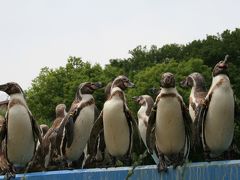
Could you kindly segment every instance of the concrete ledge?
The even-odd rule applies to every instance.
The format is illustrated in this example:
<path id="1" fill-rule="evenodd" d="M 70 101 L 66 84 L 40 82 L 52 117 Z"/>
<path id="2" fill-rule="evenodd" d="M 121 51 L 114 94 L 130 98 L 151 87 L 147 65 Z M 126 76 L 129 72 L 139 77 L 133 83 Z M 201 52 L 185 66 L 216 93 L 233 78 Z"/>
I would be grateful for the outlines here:
<path id="1" fill-rule="evenodd" d="M 216 179 L 240 179 L 240 164 L 240 160 L 235 160 L 231 161 L 217 161 L 209 163 L 205 162 L 195 163 L 189 163 L 182 167 L 179 167 L 175 170 L 170 167 L 168 173 L 158 173 L 156 165 L 144 166 L 137 167 L 134 172 L 130 179 L 135 180 L 143 180 L 147 179 L 152 180 L 167 180 L 171 179 L 174 180 L 179 179 L 196 180 L 205 179 L 203 180 L 211 179 L 209 180 Z M 70 179 L 93 180 L 99 179 L 102 180 L 119 180 L 126 179 L 128 172 L 133 168 L 129 167 L 118 167 L 120 168 L 97 169 L 87 169 L 69 170 L 57 171 L 39 172 L 24 174 L 17 174 L 15 179 L 44 180 L 63 180 Z M 4 179 L 4 176 L 0 176 L 0 179 Z"/>

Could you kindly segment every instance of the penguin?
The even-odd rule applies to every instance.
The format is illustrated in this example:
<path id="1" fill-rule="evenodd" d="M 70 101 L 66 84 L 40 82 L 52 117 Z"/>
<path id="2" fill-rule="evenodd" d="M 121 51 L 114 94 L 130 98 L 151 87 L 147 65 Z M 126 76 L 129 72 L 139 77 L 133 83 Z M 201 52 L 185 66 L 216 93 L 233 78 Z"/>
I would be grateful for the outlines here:
<path id="1" fill-rule="evenodd" d="M 136 102 L 141 106 L 137 113 L 138 121 L 138 126 L 140 134 L 141 137 L 146 147 L 147 147 L 146 142 L 146 133 L 148 125 L 148 120 L 153 106 L 154 102 L 152 97 L 148 95 L 140 95 L 142 96 L 137 96 L 133 97 L 133 100 Z M 155 151 L 154 150 L 152 157 L 155 163 L 158 164 L 159 162 L 159 160 L 157 156 Z"/>
<path id="2" fill-rule="evenodd" d="M 111 161 L 108 154 L 106 150 L 106 146 L 104 140 L 104 136 L 103 131 L 101 131 L 98 136 L 96 141 L 97 141 L 94 148 L 96 153 L 94 158 L 92 158 L 89 152 L 87 152 L 88 156 L 84 159 L 83 166 L 83 168 L 106 167 L 107 163 L 108 165 L 110 161 Z M 110 96 L 110 92 L 112 84 L 112 83 L 114 79 L 108 83 L 104 88 L 104 92 L 105 102 Z M 86 151 L 90 149 L 89 147 L 84 151 Z"/>
<path id="3" fill-rule="evenodd" d="M 38 157 L 36 161 L 42 163 L 42 165 L 41 165 L 45 170 L 48 169 L 50 161 L 51 162 L 52 162 L 57 159 L 60 158 L 61 154 L 60 147 L 63 131 L 63 126 L 64 119 L 67 114 L 66 109 L 66 105 L 64 104 L 58 104 L 55 109 L 55 119 L 52 124 L 52 125 L 43 136 L 42 142 L 43 152 L 41 152 L 39 148 L 37 151 Z M 46 126 L 42 125 L 42 126 L 46 128 Z M 44 130 L 41 131 L 44 133 Z"/>
<path id="4" fill-rule="evenodd" d="M 6 158 L 9 163 L 14 167 L 12 168 L 19 167 L 24 167 L 33 159 L 35 152 L 38 139 L 42 144 L 42 139 L 39 127 L 28 107 L 25 99 L 23 90 L 16 82 L 10 82 L 5 84 L 0 85 L 0 90 L 8 94 L 10 97 L 6 114 L 6 120 L 1 129 L 0 145 L 4 139 L 6 144 L 5 148 Z"/>
<path id="5" fill-rule="evenodd" d="M 189 98 L 189 113 L 193 122 L 194 123 L 196 116 L 196 110 L 201 101 L 204 99 L 207 94 L 207 89 L 205 84 L 205 80 L 201 73 L 197 73 L 199 72 L 194 72 L 187 76 L 184 80 L 180 82 L 181 87 L 186 88 L 191 87 L 191 92 Z"/>
<path id="6" fill-rule="evenodd" d="M 196 72 L 193 72 L 182 80 L 179 85 L 183 88 L 191 88 L 191 92 L 189 98 L 189 113 L 191 117 L 192 121 L 192 136 L 191 151 L 189 157 L 193 161 L 200 161 L 202 160 L 203 150 L 201 143 L 201 138 L 199 135 L 199 128 L 199 124 L 196 120 L 196 115 L 198 108 L 200 104 L 204 99 L 207 94 L 207 90 L 204 77 L 200 73 Z"/>
<path id="7" fill-rule="evenodd" d="M 227 70 L 228 68 L 227 60 L 228 56 L 226 56 L 224 60 L 217 63 L 213 69 L 212 74 L 212 83 L 210 88 L 205 98 L 199 106 L 197 116 L 197 120 L 199 123 L 199 131 L 202 142 L 203 147 L 206 161 L 213 159 L 218 157 L 226 151 L 228 150 L 233 140 L 234 130 L 234 113 L 235 105 L 234 94 L 231 85 Z"/>
<path id="8" fill-rule="evenodd" d="M 113 80 L 110 91 L 110 95 L 107 101 L 105 101 L 103 108 L 97 120 L 94 124 L 93 128 L 91 132 L 90 141 L 90 153 L 91 157 L 95 157 L 96 153 L 95 148 L 95 144 L 99 134 L 103 129 L 104 139 L 107 151 L 110 155 L 112 160 L 112 165 L 116 165 L 116 161 L 119 157 L 125 165 L 131 165 L 131 153 L 133 134 L 133 126 L 136 127 L 136 123 L 131 114 L 129 108 L 128 108 L 124 91 L 128 88 L 134 87 L 134 85 L 126 76 L 120 75 Z"/>
<path id="9" fill-rule="evenodd" d="M 99 114 L 95 102 L 93 95 L 94 91 L 98 89 L 102 88 L 102 84 L 99 82 L 86 82 L 80 84 L 76 93 L 76 96 L 67 115 L 67 121 L 64 127 L 63 136 L 61 144 L 61 152 L 64 157 L 69 163 L 73 162 L 77 163 L 75 167 L 82 167 L 82 162 L 84 158 L 84 154 L 83 152 L 88 142 L 93 125 Z"/>
<path id="10" fill-rule="evenodd" d="M 167 72 L 162 75 L 161 80 L 161 90 L 158 96 L 157 96 L 149 118 L 146 137 L 146 143 L 150 153 L 152 154 L 153 151 L 156 147 L 158 154 L 159 159 L 158 170 L 159 172 L 163 171 L 167 171 L 167 167 L 171 165 L 175 168 L 179 165 L 182 165 L 188 157 L 189 152 L 190 148 L 191 128 L 191 118 L 188 111 L 187 107 L 185 105 L 181 96 L 178 92 L 175 86 L 175 78 L 173 74 L 169 72 Z"/>

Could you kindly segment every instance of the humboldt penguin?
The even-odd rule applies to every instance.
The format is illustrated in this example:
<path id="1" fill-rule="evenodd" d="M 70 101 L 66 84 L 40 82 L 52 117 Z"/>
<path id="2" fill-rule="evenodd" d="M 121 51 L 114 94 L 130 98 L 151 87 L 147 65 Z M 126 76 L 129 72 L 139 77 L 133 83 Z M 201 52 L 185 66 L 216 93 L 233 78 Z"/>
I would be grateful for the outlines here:
<path id="1" fill-rule="evenodd" d="M 90 153 L 93 158 L 96 154 L 95 148 L 95 144 L 99 133 L 103 130 L 104 134 L 104 138 L 107 152 L 109 153 L 112 159 L 112 165 L 116 165 L 117 158 L 123 161 L 125 165 L 131 165 L 131 153 L 133 134 L 133 125 L 136 126 L 136 123 L 131 114 L 127 105 L 125 94 L 124 92 L 127 88 L 134 87 L 134 84 L 125 76 L 121 75 L 116 77 L 112 83 L 110 91 L 110 95 L 107 101 L 105 101 L 103 109 L 93 127 L 90 138 L 90 148 L 91 152 Z"/>
<path id="2" fill-rule="evenodd" d="M 64 119 L 67 113 L 66 110 L 66 105 L 64 104 L 58 104 L 55 109 L 56 118 L 55 119 L 53 122 L 52 126 L 50 127 L 43 137 L 42 143 L 43 151 L 43 155 L 41 155 L 42 152 L 38 150 L 37 153 L 39 157 L 37 161 L 39 161 L 43 163 L 42 165 L 46 170 L 48 167 L 50 162 L 55 160 L 56 159 L 60 158 L 61 155 L 60 146 L 63 133 L 64 125 L 63 126 Z"/>
<path id="3" fill-rule="evenodd" d="M 185 105 L 181 96 L 178 92 L 175 86 L 175 76 L 171 73 L 167 72 L 162 75 L 161 80 L 161 90 L 159 94 L 156 99 L 149 118 L 146 137 L 146 143 L 148 147 L 150 153 L 152 153 L 155 148 L 157 149 L 159 160 L 158 168 L 159 172 L 163 171 L 167 171 L 167 167 L 171 165 L 175 168 L 179 165 L 182 165 L 188 157 L 190 147 L 191 125 L 191 118 L 188 111 L 187 107 Z"/>
<path id="4" fill-rule="evenodd" d="M 154 102 L 152 97 L 148 95 L 140 95 L 142 96 L 137 96 L 133 97 L 134 102 L 135 101 L 141 106 L 137 113 L 138 119 L 138 126 L 141 137 L 146 147 L 147 147 L 146 142 L 146 133 L 148 125 L 148 120 L 153 106 Z M 155 150 L 152 155 L 152 157 L 155 163 L 158 164 L 159 162 L 159 160 L 157 156 Z"/>
<path id="5" fill-rule="evenodd" d="M 193 122 L 195 121 L 196 115 L 196 110 L 201 101 L 204 99 L 207 94 L 207 90 L 205 84 L 205 80 L 203 76 L 199 73 L 198 72 L 194 72 L 187 76 L 184 80 L 180 82 L 181 87 L 187 88 L 189 87 L 191 88 L 191 92 L 189 98 L 189 113 L 191 117 Z"/>
<path id="6" fill-rule="evenodd" d="M 206 160 L 210 160 L 219 156 L 224 152 L 228 150 L 232 142 L 234 133 L 234 108 L 235 104 L 234 100 L 234 96 L 227 70 L 228 68 L 227 59 L 227 55 L 224 60 L 217 63 L 213 69 L 212 74 L 212 83 L 210 88 L 203 102 L 199 106 L 199 108 L 197 116 L 197 120 L 200 124 L 200 131 L 202 139 L 202 143 L 204 150 Z"/>
<path id="7" fill-rule="evenodd" d="M 97 109 L 93 95 L 94 91 L 102 87 L 102 84 L 99 82 L 86 82 L 80 84 L 76 93 L 76 96 L 67 115 L 67 121 L 64 128 L 63 136 L 61 146 L 61 150 L 62 154 L 68 162 L 76 162 L 77 167 L 82 166 L 82 162 L 84 158 L 84 154 L 83 152 L 88 142 L 93 125 L 99 114 Z"/>
<path id="8" fill-rule="evenodd" d="M 10 97 L 6 114 L 6 123 L 4 123 L 1 130 L 0 143 L 5 139 L 6 147 L 5 145 L 6 158 L 10 164 L 11 164 L 15 167 L 25 167 L 32 159 L 35 153 L 37 141 L 39 140 L 41 144 L 42 142 L 41 134 L 39 127 L 37 123 L 34 119 L 27 105 L 22 88 L 18 84 L 13 82 L 11 82 L 4 84 L 0 85 L 0 90 L 6 92 Z"/>
<path id="9" fill-rule="evenodd" d="M 98 168 L 102 167 L 106 167 L 107 163 L 108 165 L 110 161 L 111 161 L 108 154 L 106 150 L 106 146 L 104 140 L 104 134 L 102 130 L 98 135 L 96 142 L 97 142 L 95 145 L 94 150 L 96 153 L 94 158 L 91 156 L 89 152 L 87 153 L 88 155 L 84 160 L 83 164 L 83 168 L 91 168 L 98 167 Z M 104 88 L 104 92 L 105 102 L 110 96 L 110 92 L 112 84 L 112 81 L 110 81 Z M 88 146 L 87 150 L 89 151 L 90 148 Z"/>

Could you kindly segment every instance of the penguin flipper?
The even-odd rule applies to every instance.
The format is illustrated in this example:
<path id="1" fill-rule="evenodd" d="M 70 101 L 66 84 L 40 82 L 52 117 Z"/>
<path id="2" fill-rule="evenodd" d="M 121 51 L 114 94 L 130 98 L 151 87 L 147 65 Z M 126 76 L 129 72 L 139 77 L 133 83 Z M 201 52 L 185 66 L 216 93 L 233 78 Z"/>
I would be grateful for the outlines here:
<path id="1" fill-rule="evenodd" d="M 89 154 L 93 157 L 95 156 L 97 152 L 96 151 L 95 145 L 99 134 L 103 128 L 103 111 L 101 111 L 100 115 L 98 117 L 95 122 L 91 131 L 90 137 L 89 140 Z"/>
<path id="2" fill-rule="evenodd" d="M 191 145 L 192 133 L 192 122 L 189 112 L 188 108 L 186 106 L 182 100 L 181 101 L 181 106 L 184 123 L 186 136 L 187 143 L 186 141 L 187 148 L 186 146 L 186 153 L 184 155 L 185 157 L 183 158 L 187 158 L 187 157 L 189 154 Z"/>
<path id="3" fill-rule="evenodd" d="M 41 131 L 39 126 L 36 121 L 30 113 L 29 114 L 31 119 L 33 131 L 36 143 L 38 139 L 40 143 L 41 146 L 42 144 L 42 140 Z"/>
<path id="4" fill-rule="evenodd" d="M 239 98 L 238 100 L 236 96 L 234 96 L 234 113 L 235 121 L 240 127 L 240 104 L 239 106 L 240 101 Z"/>
<path id="5" fill-rule="evenodd" d="M 0 130 L 0 148 L 2 145 L 2 143 L 6 136 L 7 132 L 7 123 L 5 118 L 4 121 Z"/>
<path id="6" fill-rule="evenodd" d="M 136 130 L 138 135 L 137 134 L 140 144 L 141 142 L 140 133 L 136 122 L 131 113 L 126 104 L 124 104 L 123 111 L 124 109 L 124 113 L 126 117 L 129 128 L 129 133 L 130 131 L 129 137 L 130 135 L 129 140 L 130 138 L 128 150 L 126 154 L 127 158 L 131 153 L 133 138 L 133 134 L 134 130 Z"/>
<path id="7" fill-rule="evenodd" d="M 155 128 L 156 116 L 157 106 L 159 99 L 157 99 L 157 100 L 154 104 L 151 111 L 149 118 L 148 123 L 146 134 L 146 144 L 149 151 L 149 153 L 151 153 L 152 155 L 155 145 Z"/>
<path id="8" fill-rule="evenodd" d="M 65 133 L 66 141 L 67 141 L 66 143 L 68 148 L 70 147 L 73 141 L 74 131 L 73 133 L 74 125 L 73 117 L 74 116 L 70 115 L 67 122 L 65 126 Z"/>
<path id="9" fill-rule="evenodd" d="M 95 105 L 94 110 L 94 123 L 96 121 L 99 116 L 100 113 L 97 107 Z"/>
<path id="10" fill-rule="evenodd" d="M 202 102 L 199 105 L 196 111 L 196 116 L 195 120 L 196 124 L 194 126 L 194 130 L 196 131 L 194 135 L 196 136 L 194 138 L 196 142 L 196 147 L 202 147 L 203 144 L 204 149 L 207 145 L 206 146 L 205 135 L 205 122 L 208 109 L 209 103 L 211 99 L 211 93 L 210 96 Z"/>

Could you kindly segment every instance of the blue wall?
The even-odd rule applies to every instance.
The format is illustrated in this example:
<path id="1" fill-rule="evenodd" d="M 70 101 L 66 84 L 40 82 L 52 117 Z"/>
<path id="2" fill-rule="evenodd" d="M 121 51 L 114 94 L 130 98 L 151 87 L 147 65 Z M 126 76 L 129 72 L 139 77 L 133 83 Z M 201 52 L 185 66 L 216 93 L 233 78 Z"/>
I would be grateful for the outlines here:
<path id="1" fill-rule="evenodd" d="M 232 179 L 230 180 L 240 179 L 240 164 L 240 160 L 236 160 L 232 161 L 222 161 L 207 163 L 208 162 L 200 163 L 189 163 L 183 167 L 178 167 L 175 171 L 170 167 L 168 173 L 158 173 L 155 165 L 147 166 L 142 166 L 135 169 L 133 174 L 130 179 L 135 180 L 142 180 L 140 179 L 152 180 L 156 179 L 166 180 L 173 179 L 171 180 L 180 179 L 198 180 L 202 179 L 206 180 L 207 179 Z M 127 177 L 128 171 L 132 169 L 128 167 L 123 167 L 119 168 L 97 169 L 70 170 L 56 171 L 51 171 L 39 173 L 39 172 L 35 173 L 21 174 L 16 175 L 16 179 L 21 179 L 21 177 L 26 177 L 23 179 L 40 180 L 61 180 L 72 179 L 91 180 L 100 179 L 109 180 L 124 179 Z M 4 179 L 4 177 L 0 175 L 0 179 Z"/>

